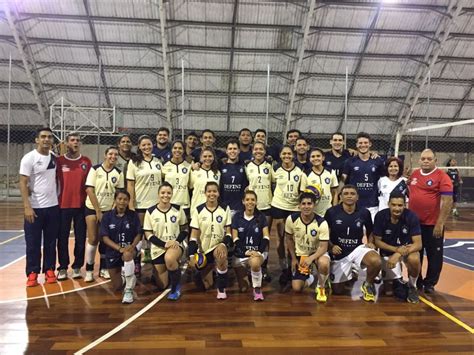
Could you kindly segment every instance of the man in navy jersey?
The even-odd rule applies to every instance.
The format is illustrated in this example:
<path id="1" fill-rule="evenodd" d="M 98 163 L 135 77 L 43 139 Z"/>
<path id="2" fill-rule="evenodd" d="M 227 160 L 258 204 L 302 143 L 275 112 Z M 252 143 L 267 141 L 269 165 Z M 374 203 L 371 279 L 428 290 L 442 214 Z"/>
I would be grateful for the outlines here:
<path id="1" fill-rule="evenodd" d="M 345 163 L 351 156 L 350 151 L 344 148 L 344 135 L 340 132 L 336 132 L 332 134 L 330 141 L 331 150 L 325 153 L 324 167 L 329 170 L 334 170 L 340 183 L 341 181 L 343 168 Z"/>
<path id="2" fill-rule="evenodd" d="M 162 162 L 166 162 L 171 159 L 171 146 L 169 142 L 170 130 L 165 127 L 160 127 L 157 132 L 156 139 L 157 144 L 153 148 L 152 154 L 156 157 L 162 160 Z"/>
<path id="3" fill-rule="evenodd" d="M 264 144 L 266 149 L 266 160 L 280 162 L 280 154 L 281 146 L 277 144 L 278 145 L 267 145 L 267 133 L 265 129 L 258 129 L 255 131 L 254 138 L 254 142 L 259 142 Z"/>
<path id="4" fill-rule="evenodd" d="M 246 161 L 250 161 L 252 158 L 252 141 L 253 139 L 251 131 L 247 128 L 242 128 L 239 132 L 239 147 L 240 151 L 239 154 L 239 158 L 240 162 L 244 163 Z"/>
<path id="5" fill-rule="evenodd" d="M 342 203 L 328 209 L 324 218 L 328 223 L 330 231 L 330 245 L 329 249 L 332 256 L 330 279 L 335 293 L 340 293 L 343 289 L 344 283 L 352 279 L 352 269 L 354 264 L 356 268 L 367 269 L 367 276 L 361 288 L 364 300 L 369 301 L 375 301 L 376 292 L 374 284 L 374 280 L 380 271 L 381 267 L 381 262 L 379 254 L 375 250 L 372 232 L 373 227 L 372 220 L 370 213 L 366 208 L 361 207 L 357 204 L 358 198 L 357 188 L 352 185 L 345 185 L 341 190 L 341 197 Z M 368 237 L 368 243 L 363 245 L 364 227 Z"/>
<path id="6" fill-rule="evenodd" d="M 359 193 L 359 200 L 358 205 L 362 208 L 367 208 L 370 212 L 373 220 L 378 210 L 378 181 L 384 174 L 384 163 L 380 157 L 373 159 L 371 156 L 370 149 L 372 145 L 371 138 L 369 134 L 362 132 L 357 135 L 356 141 L 357 155 L 348 159 L 344 165 L 342 179 L 344 183 L 356 186 Z"/>
<path id="7" fill-rule="evenodd" d="M 303 137 L 299 137 L 296 141 L 294 151 L 295 149 L 295 156 L 294 160 L 296 165 L 305 172 L 311 170 L 312 166 L 311 162 L 310 162 L 308 153 L 310 147 L 308 141 Z"/>
<path id="8" fill-rule="evenodd" d="M 221 150 L 214 147 L 215 141 L 215 132 L 209 129 L 204 129 L 201 135 L 200 140 L 202 147 L 199 147 L 193 150 L 191 154 L 195 163 L 199 162 L 200 158 L 200 155 L 203 147 L 211 147 L 215 151 L 218 163 L 219 165 L 226 156 L 226 154 Z"/>
<path id="9" fill-rule="evenodd" d="M 406 198 L 404 194 L 398 191 L 394 191 L 390 195 L 388 204 L 389 208 L 379 211 L 375 218 L 373 233 L 375 238 L 375 245 L 380 248 L 380 252 L 383 258 L 382 263 L 384 280 L 402 279 L 401 260 L 407 265 L 409 280 L 409 287 L 407 301 L 411 303 L 418 303 L 419 299 L 416 284 L 421 267 L 420 256 L 419 252 L 422 246 L 421 229 L 419 220 L 415 213 L 405 208 Z"/>
<path id="10" fill-rule="evenodd" d="M 243 163 L 239 159 L 239 141 L 232 139 L 228 141 L 226 146 L 227 160 L 221 167 L 220 190 L 220 197 L 223 204 L 228 205 L 233 216 L 238 210 L 242 210 L 242 200 L 245 188 L 248 186 L 248 182 Z"/>

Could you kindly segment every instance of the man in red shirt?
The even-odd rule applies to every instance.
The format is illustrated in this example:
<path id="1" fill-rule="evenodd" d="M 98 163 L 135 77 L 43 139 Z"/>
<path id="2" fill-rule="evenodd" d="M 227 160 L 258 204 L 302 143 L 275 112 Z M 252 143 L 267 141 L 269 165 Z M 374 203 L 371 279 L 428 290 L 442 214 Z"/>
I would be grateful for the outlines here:
<path id="1" fill-rule="evenodd" d="M 75 133 L 69 133 L 66 138 L 67 153 L 57 159 L 57 175 L 60 193 L 59 196 L 60 218 L 60 234 L 57 245 L 59 262 L 58 275 L 58 280 L 63 280 L 67 279 L 67 270 L 70 262 L 69 257 L 68 241 L 71 227 L 71 222 L 74 221 L 74 232 L 75 238 L 73 270 L 72 276 L 74 279 L 82 277 L 80 270 L 84 263 L 85 244 L 86 236 L 86 229 L 84 211 L 84 205 L 86 197 L 85 186 L 86 177 L 92 165 L 90 159 L 81 155 L 80 151 L 81 141 L 79 134 Z"/>
<path id="2" fill-rule="evenodd" d="M 421 153 L 420 160 L 421 169 L 416 169 L 411 175 L 409 179 L 409 205 L 411 210 L 416 213 L 420 221 L 422 239 L 421 260 L 423 260 L 423 251 L 426 250 L 428 265 L 425 279 L 419 278 L 424 288 L 425 293 L 430 293 L 434 292 L 434 287 L 439 279 L 442 268 L 443 262 L 444 225 L 447 217 L 451 211 L 453 190 L 451 179 L 446 173 L 436 167 L 437 158 L 434 152 L 430 149 L 426 149 Z"/>

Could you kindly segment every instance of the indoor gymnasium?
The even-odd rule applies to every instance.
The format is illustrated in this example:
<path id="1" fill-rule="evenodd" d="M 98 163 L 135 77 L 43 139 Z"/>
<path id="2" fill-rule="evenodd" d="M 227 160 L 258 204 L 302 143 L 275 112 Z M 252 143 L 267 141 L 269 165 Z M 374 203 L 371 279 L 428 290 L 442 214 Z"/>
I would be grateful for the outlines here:
<path id="1" fill-rule="evenodd" d="M 0 0 L 0 315 L 0 354 L 161 354 L 474 353 L 474 1 L 463 0 Z"/>

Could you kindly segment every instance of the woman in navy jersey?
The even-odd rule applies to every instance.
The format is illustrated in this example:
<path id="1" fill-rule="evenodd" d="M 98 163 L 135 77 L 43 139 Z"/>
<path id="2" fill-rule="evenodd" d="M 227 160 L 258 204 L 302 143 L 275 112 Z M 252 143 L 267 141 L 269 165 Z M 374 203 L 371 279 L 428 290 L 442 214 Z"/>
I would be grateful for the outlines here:
<path id="1" fill-rule="evenodd" d="M 453 185 L 453 198 L 452 215 L 456 217 L 459 217 L 459 213 L 456 206 L 456 202 L 458 201 L 459 197 L 459 189 L 461 184 L 462 186 L 463 182 L 463 181 L 459 173 L 459 170 L 455 168 L 457 166 L 457 162 L 455 159 L 451 158 L 452 159 L 449 159 L 446 165 L 449 167 L 447 171 L 448 176 L 450 177 Z"/>

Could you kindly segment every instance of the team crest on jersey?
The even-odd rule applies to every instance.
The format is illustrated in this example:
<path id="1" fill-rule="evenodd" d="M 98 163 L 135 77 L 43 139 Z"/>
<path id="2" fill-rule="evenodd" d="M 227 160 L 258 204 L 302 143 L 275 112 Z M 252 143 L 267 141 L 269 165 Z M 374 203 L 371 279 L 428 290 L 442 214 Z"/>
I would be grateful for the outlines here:
<path id="1" fill-rule="evenodd" d="M 161 168 L 159 163 L 158 163 L 155 165 L 157 170 L 160 170 Z"/>
<path id="2" fill-rule="evenodd" d="M 241 173 L 243 173 L 243 168 L 240 168 L 239 171 Z"/>
<path id="3" fill-rule="evenodd" d="M 336 224 L 339 225 L 340 225 L 344 222 L 341 220 L 336 220 Z"/>
<path id="4" fill-rule="evenodd" d="M 313 229 L 312 229 L 310 233 L 311 233 L 311 236 L 315 237 L 317 235 L 317 231 Z"/>
<path id="5" fill-rule="evenodd" d="M 371 169 L 373 173 L 374 172 L 376 171 L 376 167 L 374 166 L 373 165 Z"/>
<path id="6" fill-rule="evenodd" d="M 173 223 L 175 223 L 177 219 L 176 216 L 171 216 L 170 221 Z"/>
<path id="7" fill-rule="evenodd" d="M 354 168 L 354 171 L 358 171 L 359 169 L 358 165 L 357 167 L 356 165 Z"/>
<path id="8" fill-rule="evenodd" d="M 295 175 L 294 178 L 294 179 L 297 183 L 299 180 L 299 176 Z"/>
<path id="9" fill-rule="evenodd" d="M 87 169 L 87 165 L 83 163 L 84 164 L 81 164 L 82 171 L 83 169 L 85 171 Z"/>
<path id="10" fill-rule="evenodd" d="M 259 229 L 257 226 L 255 229 L 255 233 L 259 233 Z"/>
<path id="11" fill-rule="evenodd" d="M 434 185 L 433 184 L 433 182 L 431 179 L 427 181 L 427 185 L 430 186 Z"/>
<path id="12" fill-rule="evenodd" d="M 268 174 L 269 173 L 269 169 L 268 168 L 264 168 L 263 171 L 264 174 Z"/>
<path id="13" fill-rule="evenodd" d="M 404 234 L 408 234 L 408 229 L 405 225 L 402 229 L 402 233 Z"/>
<path id="14" fill-rule="evenodd" d="M 222 173 L 227 173 L 227 169 L 225 167 L 223 170 L 222 168 Z"/>
<path id="15" fill-rule="evenodd" d="M 109 227 L 109 229 L 115 229 L 116 225 L 114 224 L 110 224 Z"/>
<path id="16" fill-rule="evenodd" d="M 358 221 L 357 220 L 356 225 L 359 229 L 361 227 L 361 223 L 362 222 Z"/>
<path id="17" fill-rule="evenodd" d="M 330 166 L 331 164 L 332 166 L 332 162 L 330 161 L 326 161 L 326 165 Z"/>
<path id="18" fill-rule="evenodd" d="M 128 223 L 126 223 L 125 227 L 126 229 L 130 229 L 130 224 Z"/>
<path id="19" fill-rule="evenodd" d="M 213 179 L 217 181 L 218 179 L 218 175 L 214 175 L 213 177 L 215 178 Z"/>
<path id="20" fill-rule="evenodd" d="M 239 227 L 238 230 L 238 232 L 244 232 L 244 228 L 243 227 Z"/>
<path id="21" fill-rule="evenodd" d="M 217 222 L 220 223 L 221 223 L 223 219 L 222 216 L 217 216 L 216 219 Z"/>
<path id="22" fill-rule="evenodd" d="M 116 183 L 117 182 L 117 178 L 116 177 L 112 177 L 111 179 L 112 183 Z"/>
<path id="23" fill-rule="evenodd" d="M 330 183 L 330 178 L 328 177 L 325 178 L 325 183 L 328 184 Z"/>
<path id="24" fill-rule="evenodd" d="M 188 172 L 188 169 L 184 167 L 182 170 L 182 173 L 185 174 Z"/>

